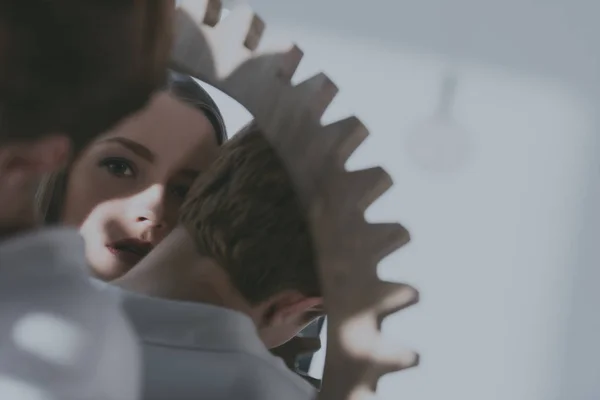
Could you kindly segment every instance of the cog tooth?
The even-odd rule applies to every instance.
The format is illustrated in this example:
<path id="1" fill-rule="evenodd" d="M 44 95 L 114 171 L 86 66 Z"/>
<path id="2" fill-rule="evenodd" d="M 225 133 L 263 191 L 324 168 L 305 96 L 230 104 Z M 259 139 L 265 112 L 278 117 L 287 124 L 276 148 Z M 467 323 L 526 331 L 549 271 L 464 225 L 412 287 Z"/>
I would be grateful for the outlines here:
<path id="1" fill-rule="evenodd" d="M 419 364 L 420 358 L 419 354 L 410 350 L 401 349 L 394 351 L 392 346 L 386 346 L 383 341 L 379 340 L 377 344 L 377 349 L 371 357 L 372 364 L 369 366 L 370 372 L 367 373 L 369 386 L 375 389 L 378 381 L 383 375 L 390 373 L 399 371 L 417 366 Z"/>
<path id="2" fill-rule="evenodd" d="M 211 47 L 208 42 L 207 34 L 202 26 L 202 18 L 204 18 L 203 9 L 196 9 L 192 7 L 196 2 L 189 0 L 177 9 L 174 25 L 175 29 L 174 40 L 171 52 L 171 67 L 182 72 L 186 73 L 203 80 L 207 82 L 214 82 L 216 75 Z"/>
<path id="3" fill-rule="evenodd" d="M 333 150 L 337 153 L 337 161 L 343 164 L 365 140 L 368 137 L 369 133 L 366 127 L 358 118 L 353 116 L 337 121 L 328 125 L 323 128 L 323 133 L 319 138 L 323 147 Z"/>
<path id="4" fill-rule="evenodd" d="M 186 11 L 191 16 L 197 24 L 202 24 L 214 27 L 219 21 L 221 15 L 222 5 L 221 0 L 180 0 L 178 3 L 178 8 Z"/>
<path id="5" fill-rule="evenodd" d="M 338 88 L 329 77 L 322 73 L 318 73 L 318 74 L 302 82 L 296 86 L 294 91 L 303 99 L 303 103 L 309 108 L 312 115 L 316 118 L 320 119 L 338 92 Z"/>
<path id="6" fill-rule="evenodd" d="M 364 226 L 356 228 L 356 235 L 358 238 L 355 244 L 364 254 L 368 254 L 371 259 L 372 265 L 376 266 L 381 260 L 405 245 L 410 241 L 410 234 L 408 230 L 399 223 L 368 223 L 363 220 Z"/>
<path id="7" fill-rule="evenodd" d="M 252 51 L 256 50 L 259 44 L 261 39 L 264 32 L 265 26 L 264 21 L 255 15 L 253 19 L 247 36 L 244 42 L 244 46 L 248 49 Z"/>
<path id="8" fill-rule="evenodd" d="M 352 192 L 355 192 L 359 197 L 356 202 L 357 205 L 360 209 L 365 210 L 376 200 L 381 196 L 393 185 L 393 181 L 390 175 L 380 166 L 349 172 L 348 178 L 351 183 L 353 188 Z"/>
<path id="9" fill-rule="evenodd" d="M 277 77 L 279 82 L 289 85 L 291 79 L 295 73 L 304 55 L 303 51 L 294 44 L 291 44 L 287 47 L 282 49 L 269 47 L 268 46 L 262 47 L 260 45 L 257 51 L 259 55 L 248 61 L 248 67 L 252 64 L 257 65 L 251 67 L 255 72 L 259 68 L 263 76 L 268 77 L 268 81 L 273 81 L 273 77 Z M 260 67 L 257 66 L 260 62 Z"/>
<path id="10" fill-rule="evenodd" d="M 392 346 L 385 340 L 380 331 L 376 326 L 374 316 L 375 308 L 362 306 L 360 299 L 355 296 L 338 305 L 339 309 L 353 310 L 352 314 L 342 318 L 334 313 L 329 320 L 328 337 L 328 345 L 321 398 L 341 398 L 346 399 L 353 398 L 349 394 L 359 389 L 363 393 L 375 392 L 378 381 L 383 375 L 416 366 L 420 359 L 418 353 L 408 349 Z M 369 285 L 368 289 L 375 289 L 378 285 Z M 369 297 L 370 291 L 361 297 Z"/>
<path id="11" fill-rule="evenodd" d="M 208 3 L 206 7 L 206 11 L 203 23 L 208 26 L 213 27 L 218 23 L 221 17 L 222 9 L 222 4 L 221 0 L 208 0 Z"/>
<path id="12" fill-rule="evenodd" d="M 253 51 L 258 47 L 264 31 L 265 25 L 262 19 L 252 11 L 248 5 L 244 4 L 232 9 L 225 19 L 218 24 L 215 29 L 215 35 L 221 39 L 220 46 L 231 46 L 235 43 L 242 43 L 248 50 Z"/>
<path id="13" fill-rule="evenodd" d="M 276 55 L 276 61 L 273 61 L 280 65 L 279 70 L 275 74 L 284 81 L 289 82 L 295 73 L 302 59 L 304 54 L 302 50 L 295 45 L 291 45 L 293 46 L 287 51 L 280 54 Z"/>
<path id="14" fill-rule="evenodd" d="M 415 304 L 419 301 L 419 293 L 417 289 L 407 284 L 382 281 L 371 290 L 374 294 L 374 302 L 377 308 L 377 323 L 378 329 L 381 329 L 382 321 L 389 316 Z"/>
<path id="15" fill-rule="evenodd" d="M 321 181 L 323 186 L 326 182 L 331 182 L 330 188 L 324 188 L 336 202 L 349 208 L 353 208 L 363 212 L 376 200 L 392 186 L 393 182 L 391 176 L 382 168 L 378 166 L 354 171 L 335 172 L 324 173 Z"/>
<path id="16" fill-rule="evenodd" d="M 296 123 L 287 125 L 296 127 L 299 132 L 288 136 L 294 140 L 286 140 L 285 147 L 286 161 L 301 171 L 299 180 L 304 180 L 309 176 L 311 181 L 317 184 L 311 189 L 318 189 L 319 182 L 326 182 L 328 171 L 341 175 L 342 182 L 348 175 L 342 167 L 345 161 L 349 156 L 362 142 L 368 136 L 368 132 L 363 124 L 355 117 L 351 117 L 338 121 L 318 130 L 315 126 L 318 122 L 300 115 Z M 312 194 L 308 186 L 299 183 L 302 188 L 307 190 L 305 194 L 310 198 Z M 312 161 L 307 165 L 305 159 L 309 153 Z M 318 134 L 310 136 L 312 132 L 318 131 Z"/>

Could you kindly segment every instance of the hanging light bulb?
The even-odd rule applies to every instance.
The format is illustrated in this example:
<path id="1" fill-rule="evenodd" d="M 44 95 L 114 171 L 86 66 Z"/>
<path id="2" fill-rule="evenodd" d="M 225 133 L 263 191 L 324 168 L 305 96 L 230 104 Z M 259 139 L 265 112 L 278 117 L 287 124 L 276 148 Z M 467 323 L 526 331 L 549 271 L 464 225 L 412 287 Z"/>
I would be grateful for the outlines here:
<path id="1" fill-rule="evenodd" d="M 472 138 L 468 131 L 452 117 L 452 106 L 455 99 L 457 84 L 457 76 L 449 71 L 444 78 L 442 84 L 440 99 L 436 112 L 429 118 L 416 125 L 408 134 L 406 144 L 406 150 L 411 160 L 422 170 L 434 173 L 443 173 L 456 172 L 466 165 L 471 155 L 472 145 Z"/>

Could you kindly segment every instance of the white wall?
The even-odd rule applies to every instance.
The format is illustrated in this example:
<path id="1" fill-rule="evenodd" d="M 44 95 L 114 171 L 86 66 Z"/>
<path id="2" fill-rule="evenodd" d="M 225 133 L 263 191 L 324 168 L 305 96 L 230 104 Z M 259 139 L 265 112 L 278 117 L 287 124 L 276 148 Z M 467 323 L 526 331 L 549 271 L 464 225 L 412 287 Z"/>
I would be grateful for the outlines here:
<path id="1" fill-rule="evenodd" d="M 307 54 L 298 74 L 304 77 L 323 69 L 342 89 L 325 118 L 329 121 L 355 112 L 370 128 L 372 136 L 348 165 L 352 168 L 381 163 L 395 179 L 395 187 L 367 212 L 371 220 L 399 220 L 408 226 L 414 239 L 409 246 L 385 260 L 380 269 L 382 278 L 409 282 L 421 289 L 422 303 L 385 321 L 384 334 L 398 343 L 418 349 L 423 356 L 420 368 L 388 376 L 379 383 L 382 399 L 536 400 L 600 398 L 600 345 L 600 314 L 594 307 L 600 303 L 600 255 L 595 242 L 599 232 L 600 166 L 597 111 L 600 98 L 600 23 L 600 2 L 580 0 L 370 0 L 255 0 L 250 2 L 267 23 L 267 35 L 285 35 L 295 40 Z M 430 173 L 419 168 L 406 153 L 406 137 L 436 109 L 440 79 L 449 65 L 460 73 L 454 115 L 467 140 L 458 144 L 472 149 L 463 168 L 453 172 Z M 250 118 L 232 105 L 224 110 L 235 128 Z"/>

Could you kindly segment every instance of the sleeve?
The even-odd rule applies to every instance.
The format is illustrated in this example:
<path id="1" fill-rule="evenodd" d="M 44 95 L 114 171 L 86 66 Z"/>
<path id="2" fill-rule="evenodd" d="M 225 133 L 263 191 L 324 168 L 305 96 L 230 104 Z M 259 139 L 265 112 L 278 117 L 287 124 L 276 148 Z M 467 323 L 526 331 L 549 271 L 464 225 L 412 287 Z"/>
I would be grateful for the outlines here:
<path id="1" fill-rule="evenodd" d="M 135 339 L 122 315 L 118 302 L 91 285 L 82 269 L 57 268 L 38 261 L 38 266 L 27 263 L 21 269 L 17 264 L 8 269 L 1 265 L 0 292 L 0 399 L 23 398 L 74 400 L 137 400 L 139 387 L 139 350 Z"/>

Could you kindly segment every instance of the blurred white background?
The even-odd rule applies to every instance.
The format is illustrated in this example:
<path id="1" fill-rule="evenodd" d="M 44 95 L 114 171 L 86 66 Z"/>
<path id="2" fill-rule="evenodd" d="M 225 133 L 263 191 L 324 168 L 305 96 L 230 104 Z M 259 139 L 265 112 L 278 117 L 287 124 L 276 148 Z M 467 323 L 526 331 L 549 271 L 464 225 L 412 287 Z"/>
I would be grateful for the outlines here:
<path id="1" fill-rule="evenodd" d="M 399 220 L 411 230 L 413 242 L 384 261 L 380 269 L 381 278 L 411 283 L 421 290 L 421 303 L 385 321 L 384 335 L 399 345 L 417 349 L 423 358 L 418 368 L 390 375 L 380 381 L 379 391 L 381 399 L 542 400 L 600 399 L 600 312 L 596 311 L 600 301 L 600 217 L 600 150 L 598 113 L 600 101 L 600 3 L 596 0 L 303 0 L 250 0 L 251 5 L 267 24 L 266 35 L 291 38 L 306 52 L 295 81 L 324 70 L 342 90 L 325 116 L 325 123 L 355 113 L 369 128 L 372 135 L 349 162 L 350 169 L 381 163 L 395 179 L 395 186 L 367 212 L 370 220 Z M 243 125 L 251 117 L 234 101 L 216 93 L 231 133 Z M 445 78 L 450 71 L 457 80 L 456 91 L 450 95 L 451 118 L 441 118 L 436 114 Z M 316 356 L 311 373 L 319 377 L 323 354 Z M 426 169 L 428 153 L 441 162 Z"/>

